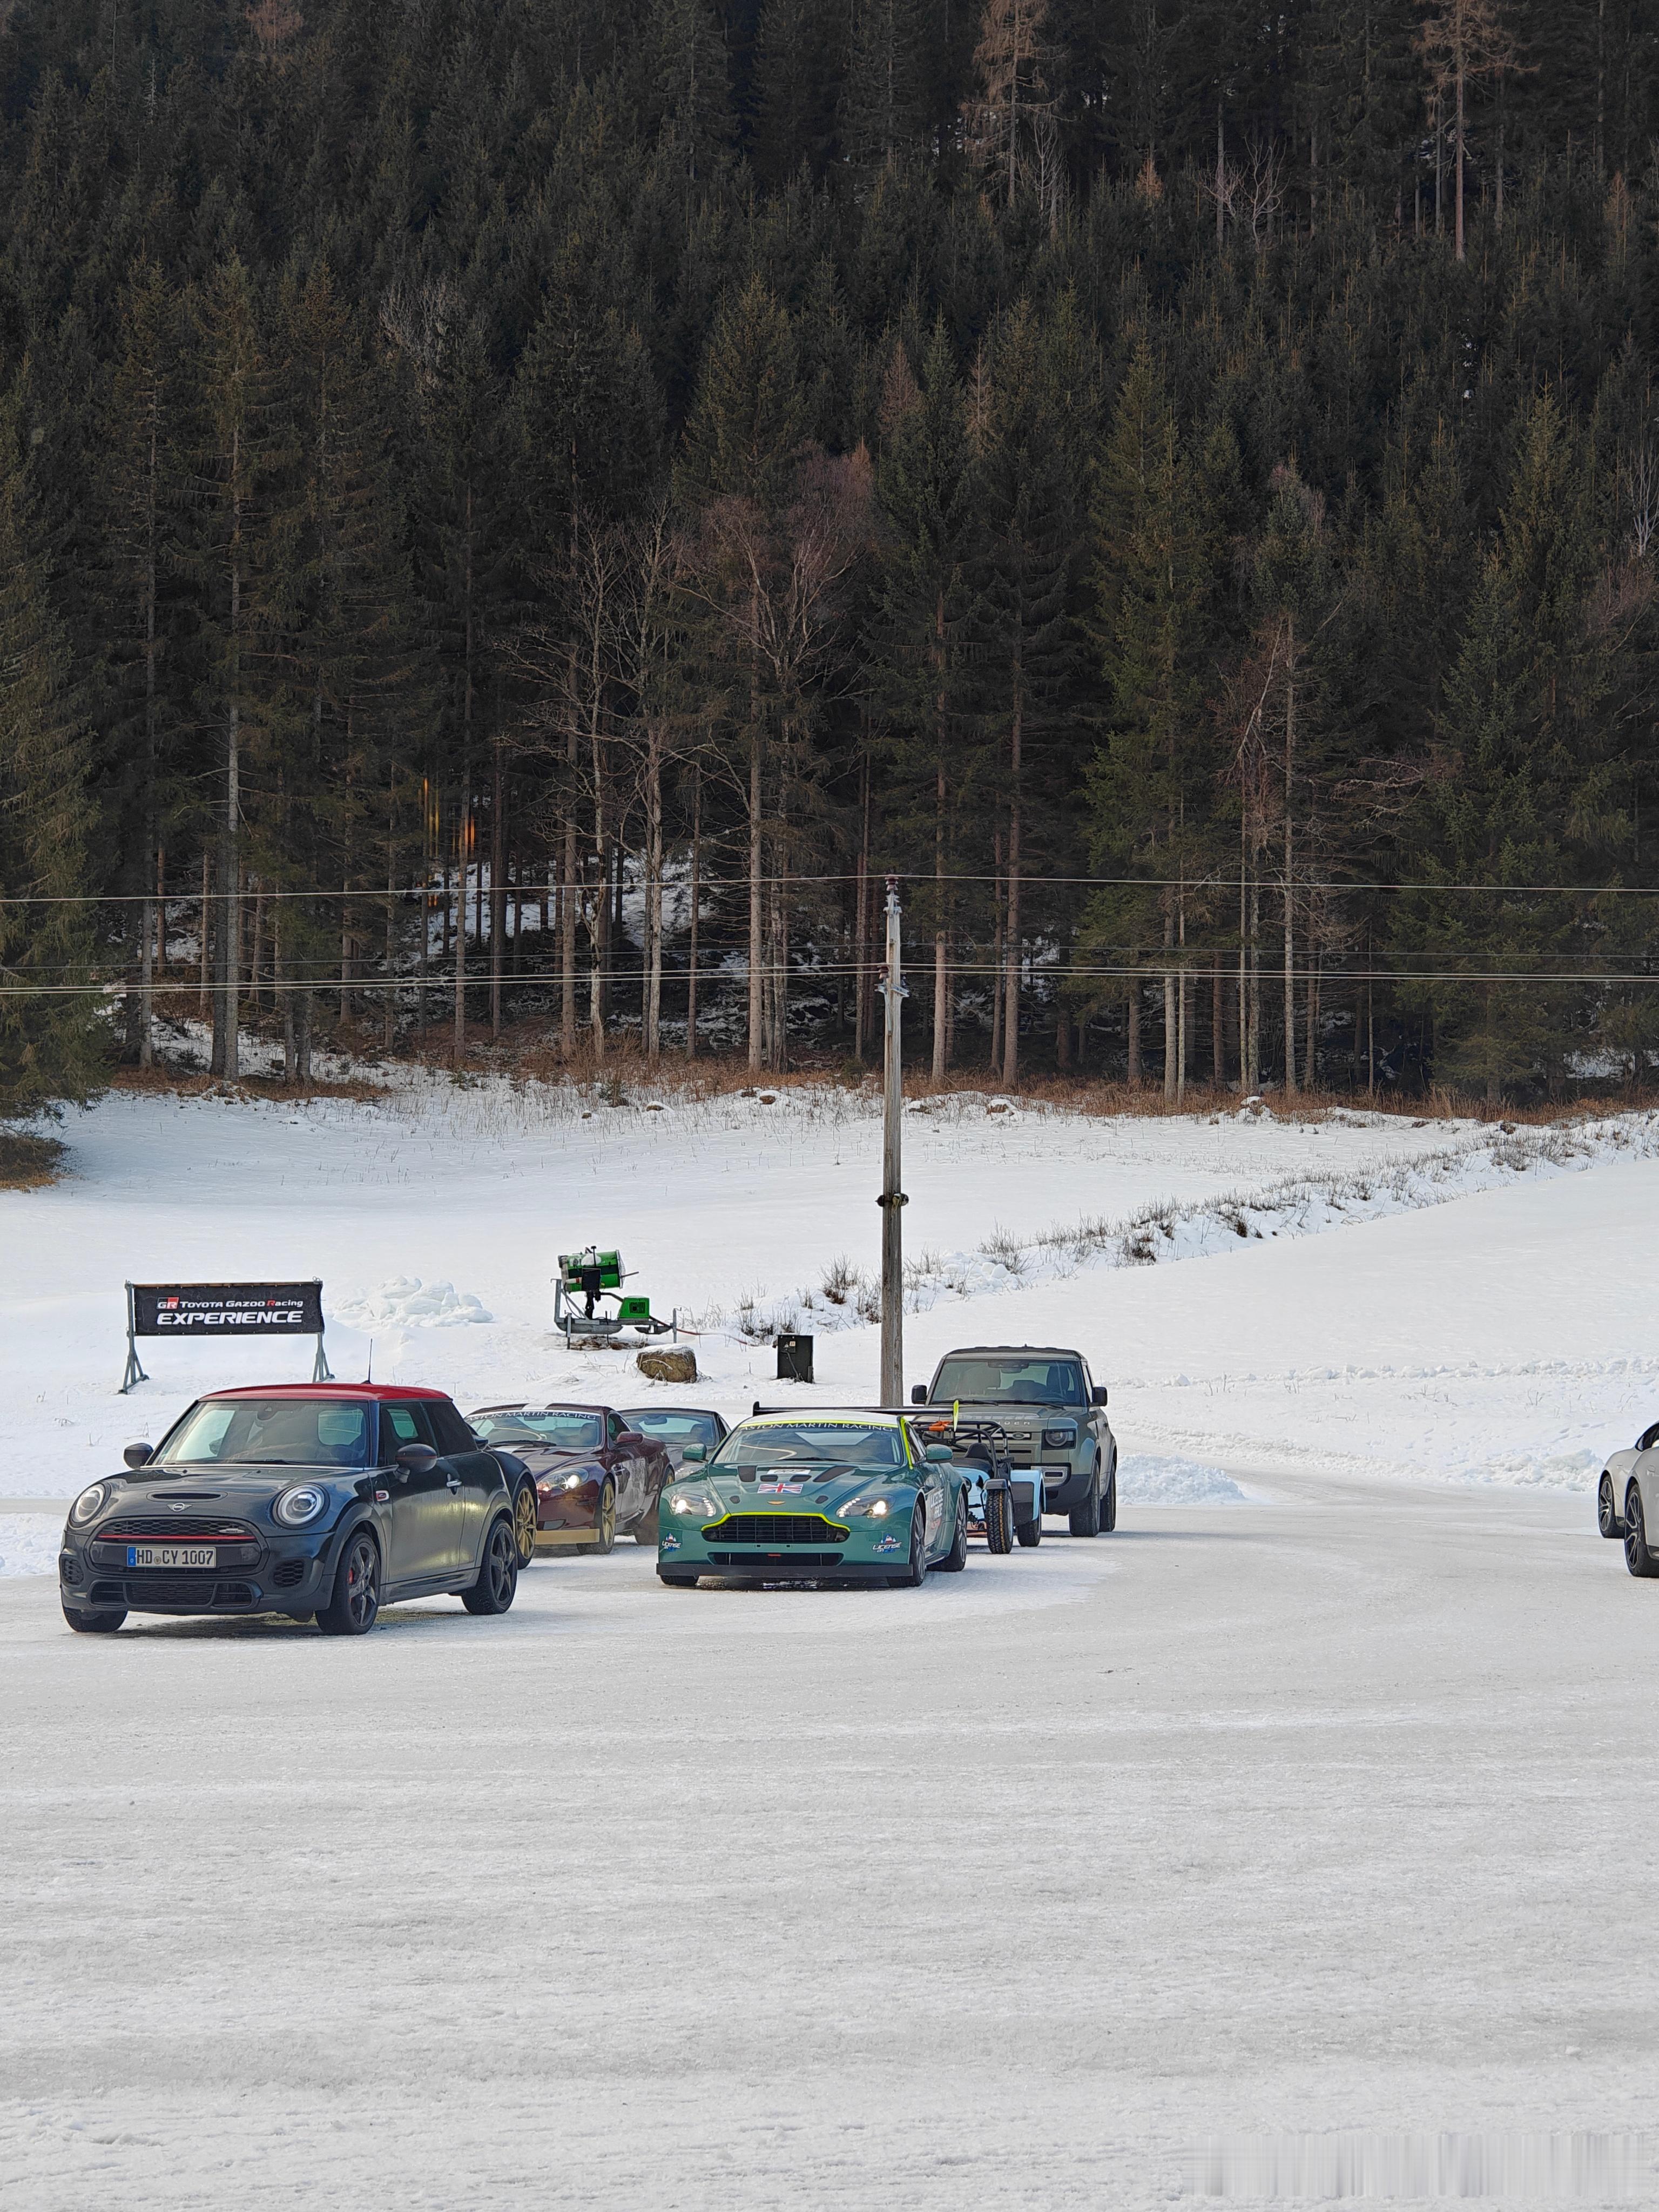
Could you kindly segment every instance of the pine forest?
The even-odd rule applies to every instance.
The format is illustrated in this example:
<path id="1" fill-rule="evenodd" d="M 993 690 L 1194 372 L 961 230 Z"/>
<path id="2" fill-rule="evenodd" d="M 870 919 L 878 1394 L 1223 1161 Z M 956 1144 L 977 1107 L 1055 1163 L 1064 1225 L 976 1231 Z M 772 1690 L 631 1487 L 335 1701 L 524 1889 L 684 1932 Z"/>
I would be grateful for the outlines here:
<path id="1" fill-rule="evenodd" d="M 1195 1090 L 1558 1098 L 1585 1079 L 1646 1085 L 1659 1043 L 1653 916 L 1659 891 L 1659 0 L 0 0 L 0 1114 L 25 1115 L 199 1037 L 217 1078 L 239 1079 L 256 1037 L 296 1083 L 328 1045 L 463 1066 L 529 1041 L 573 1064 L 722 1055 L 756 1073 L 873 1058 L 889 878 L 904 909 L 908 1050 L 921 1075 L 1104 1076 L 1176 1101 Z"/>

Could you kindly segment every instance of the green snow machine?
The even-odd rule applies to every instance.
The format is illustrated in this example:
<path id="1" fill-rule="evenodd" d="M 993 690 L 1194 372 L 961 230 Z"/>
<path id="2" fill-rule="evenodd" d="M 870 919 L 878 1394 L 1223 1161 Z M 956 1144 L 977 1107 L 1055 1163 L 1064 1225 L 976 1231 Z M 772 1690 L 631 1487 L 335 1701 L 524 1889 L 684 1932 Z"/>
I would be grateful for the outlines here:
<path id="1" fill-rule="evenodd" d="M 609 1341 L 631 1331 L 644 1338 L 678 1332 L 678 1315 L 668 1320 L 652 1315 L 648 1296 L 625 1293 L 622 1286 L 628 1277 L 618 1252 L 591 1246 L 580 1251 L 558 1255 L 554 1321 L 570 1346 L 578 1341 Z"/>

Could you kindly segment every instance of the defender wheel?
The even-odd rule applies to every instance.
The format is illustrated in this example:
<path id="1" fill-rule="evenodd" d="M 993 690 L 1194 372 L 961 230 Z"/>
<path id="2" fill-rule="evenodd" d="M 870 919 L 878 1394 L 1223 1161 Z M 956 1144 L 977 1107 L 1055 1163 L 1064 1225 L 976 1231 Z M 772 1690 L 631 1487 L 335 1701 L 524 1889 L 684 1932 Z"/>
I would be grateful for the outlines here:
<path id="1" fill-rule="evenodd" d="M 1040 1514 L 1032 1520 L 1016 1523 L 1016 1536 L 1020 1547 L 1033 1548 L 1041 1544 L 1042 1532 L 1042 1519 Z"/>
<path id="2" fill-rule="evenodd" d="M 511 1608 L 515 1596 L 519 1569 L 516 1541 L 513 1528 L 506 1518 L 498 1518 L 489 1531 L 477 1581 L 461 1595 L 465 1607 L 473 1615 L 491 1616 L 505 1613 Z"/>
<path id="3" fill-rule="evenodd" d="M 338 1565 L 331 1600 L 315 1613 L 318 1628 L 324 1635 L 352 1636 L 364 1635 L 375 1625 L 380 1607 L 380 1559 L 375 1540 L 364 1529 L 349 1538 Z"/>
<path id="4" fill-rule="evenodd" d="M 1627 1570 L 1632 1577 L 1645 1578 L 1659 1577 L 1659 1562 L 1647 1546 L 1640 1492 L 1633 1480 L 1627 1490 L 1624 1518 L 1624 1547 Z"/>
<path id="5" fill-rule="evenodd" d="M 665 1585 L 673 1588 L 691 1589 L 696 1586 L 698 1577 L 695 1573 L 676 1571 L 665 1571 L 659 1568 L 658 1571 L 659 1578 Z"/>
<path id="6" fill-rule="evenodd" d="M 965 1498 L 957 1500 L 955 1529 L 951 1551 L 935 1565 L 935 1571 L 951 1573 L 964 1571 L 968 1559 L 968 1525 Z"/>
<path id="7" fill-rule="evenodd" d="M 521 1486 L 514 1499 L 514 1528 L 520 1569 L 526 1568 L 534 1558 L 538 1522 L 537 1489 L 533 1480 L 526 1480 Z"/>
<path id="8" fill-rule="evenodd" d="M 62 1608 L 66 1625 L 75 1632 L 88 1634 L 112 1634 L 120 1629 L 126 1617 L 126 1610 L 85 1611 L 73 1610 L 65 1605 Z"/>
<path id="9" fill-rule="evenodd" d="M 1605 1539 L 1613 1540 L 1623 1536 L 1624 1528 L 1616 1510 L 1610 1473 L 1603 1471 L 1598 1492 L 1598 1524 L 1601 1535 Z"/>
<path id="10" fill-rule="evenodd" d="M 891 1589 L 915 1588 L 923 1585 L 926 1574 L 926 1532 L 925 1510 L 919 1502 L 913 1510 L 908 1565 L 905 1573 L 887 1577 L 888 1587 Z"/>
<path id="11" fill-rule="evenodd" d="M 1080 1507 L 1071 1511 L 1068 1518 L 1071 1536 L 1092 1538 L 1100 1533 L 1102 1517 L 1100 1495 L 1091 1478 L 1090 1488 L 1085 1503 Z"/>
<path id="12" fill-rule="evenodd" d="M 1108 1489 L 1101 1508 L 1101 1534 L 1109 1534 L 1115 1531 L 1116 1520 L 1117 1498 L 1115 1481 L 1115 1462 L 1109 1480 Z"/>
<path id="13" fill-rule="evenodd" d="M 1011 1493 L 1006 1486 L 988 1494 L 986 1504 L 986 1532 L 988 1549 L 992 1553 L 1005 1554 L 1012 1551 L 1014 1540 L 1014 1528 Z"/>

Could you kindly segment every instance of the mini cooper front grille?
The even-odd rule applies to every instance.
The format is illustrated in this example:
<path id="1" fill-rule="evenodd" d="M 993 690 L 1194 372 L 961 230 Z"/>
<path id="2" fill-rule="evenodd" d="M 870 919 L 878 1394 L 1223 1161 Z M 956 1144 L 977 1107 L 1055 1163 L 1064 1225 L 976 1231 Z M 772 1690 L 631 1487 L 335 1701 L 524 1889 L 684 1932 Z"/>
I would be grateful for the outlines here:
<path id="1" fill-rule="evenodd" d="M 846 1543 L 850 1531 L 820 1515 L 799 1513 L 765 1514 L 744 1512 L 704 1526 L 702 1532 L 706 1541 L 760 1545 Z"/>
<path id="2" fill-rule="evenodd" d="M 93 1584 L 89 1593 L 90 1602 L 94 1606 L 109 1607 L 124 1607 L 126 1602 L 125 1587 L 121 1582 L 102 1582 Z"/>
<path id="3" fill-rule="evenodd" d="M 218 1601 L 219 1585 L 215 1577 L 207 1573 L 168 1575 L 159 1572 L 131 1577 L 126 1583 L 127 1602 L 136 1609 L 152 1605 L 166 1607 L 211 1607 Z"/>
<path id="4" fill-rule="evenodd" d="M 820 1568 L 829 1570 L 843 1566 L 843 1555 L 836 1552 L 811 1552 L 793 1547 L 784 1552 L 711 1550 L 708 1559 L 715 1566 L 765 1568 L 775 1571 L 786 1562 L 791 1569 Z"/>
<path id="5" fill-rule="evenodd" d="M 97 1540 L 162 1539 L 175 1542 L 191 1542 L 257 1540 L 257 1532 L 245 1522 L 181 1516 L 124 1516 L 96 1530 Z"/>

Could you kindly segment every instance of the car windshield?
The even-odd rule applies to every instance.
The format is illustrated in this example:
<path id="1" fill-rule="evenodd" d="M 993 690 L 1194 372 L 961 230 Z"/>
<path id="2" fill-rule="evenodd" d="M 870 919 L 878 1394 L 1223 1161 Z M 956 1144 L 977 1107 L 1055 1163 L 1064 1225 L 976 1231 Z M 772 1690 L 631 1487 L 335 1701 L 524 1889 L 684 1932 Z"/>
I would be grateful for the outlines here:
<path id="1" fill-rule="evenodd" d="M 359 1402 L 273 1398 L 203 1401 L 191 1409 L 158 1449 L 156 1461 L 172 1465 L 281 1465 L 362 1468 L 370 1465 L 371 1410 Z"/>
<path id="2" fill-rule="evenodd" d="M 790 1423 L 739 1427 L 725 1439 L 710 1463 L 723 1468 L 773 1469 L 791 1465 L 846 1464 L 860 1469 L 889 1469 L 906 1464 L 902 1439 L 897 1426 L 843 1423 Z"/>
<path id="3" fill-rule="evenodd" d="M 705 1413 L 652 1409 L 623 1410 L 621 1417 L 626 1425 L 673 1447 L 690 1442 L 710 1445 L 719 1441 L 720 1427 L 716 1416 Z"/>
<path id="4" fill-rule="evenodd" d="M 1081 1367 L 1075 1360 L 986 1354 L 947 1358 L 941 1364 L 929 1396 L 933 1404 L 963 1402 L 1081 1406 L 1085 1401 Z"/>
<path id="5" fill-rule="evenodd" d="M 516 1446 L 534 1445 L 562 1452 L 592 1452 L 605 1443 L 605 1418 L 599 1413 L 554 1407 L 485 1408 L 469 1415 L 470 1425 L 486 1443 L 513 1449 Z"/>

